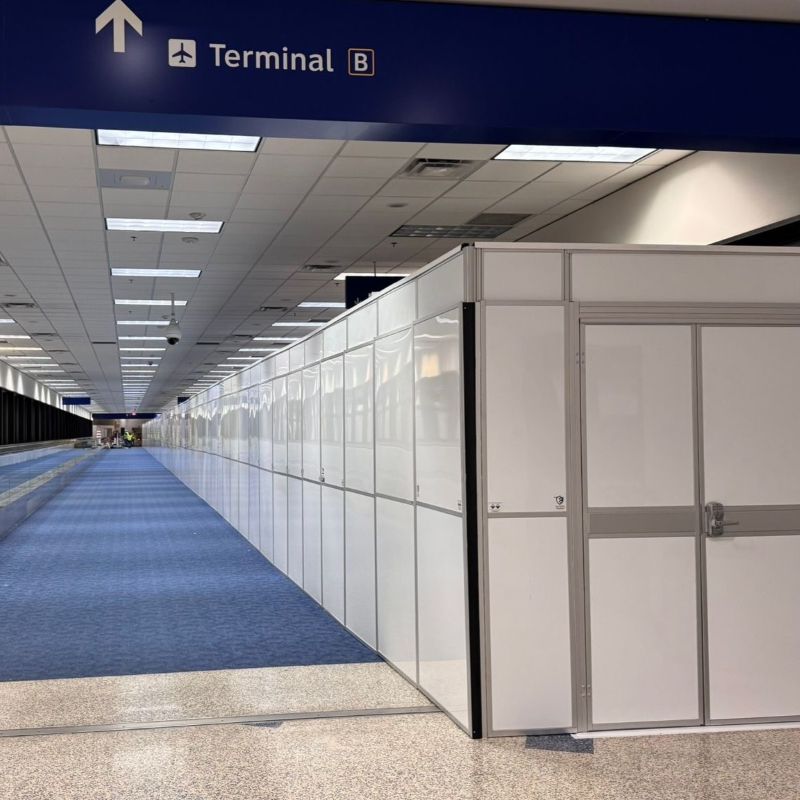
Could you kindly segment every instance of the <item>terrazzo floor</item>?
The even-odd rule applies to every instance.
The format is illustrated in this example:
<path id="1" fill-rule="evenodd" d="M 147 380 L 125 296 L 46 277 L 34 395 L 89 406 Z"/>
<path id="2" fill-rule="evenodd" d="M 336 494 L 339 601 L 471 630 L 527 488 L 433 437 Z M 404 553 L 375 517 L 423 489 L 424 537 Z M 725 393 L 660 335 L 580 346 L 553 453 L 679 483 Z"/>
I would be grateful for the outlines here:
<path id="1" fill-rule="evenodd" d="M 0 739 L 0 800 L 310 800 L 619 800 L 796 800 L 800 795 L 800 731 L 792 730 L 602 739 L 576 752 L 566 752 L 520 738 L 472 742 L 442 714 L 429 715 L 295 721 L 264 727 L 243 725 Z"/>
<path id="2" fill-rule="evenodd" d="M 429 701 L 384 662 L 229 670 L 0 683 L 0 729 L 6 730 L 217 718 L 301 712 L 421 707 L 430 705 Z"/>

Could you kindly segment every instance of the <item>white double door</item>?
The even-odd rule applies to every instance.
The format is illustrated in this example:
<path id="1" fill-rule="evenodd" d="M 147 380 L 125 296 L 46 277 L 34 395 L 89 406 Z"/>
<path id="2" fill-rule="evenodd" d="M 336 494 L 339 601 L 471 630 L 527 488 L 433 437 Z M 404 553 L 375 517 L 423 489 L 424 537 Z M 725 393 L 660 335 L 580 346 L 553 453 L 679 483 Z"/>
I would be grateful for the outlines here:
<path id="1" fill-rule="evenodd" d="M 685 725 L 800 718 L 800 327 L 773 325 L 589 324 L 582 326 L 585 577 L 586 585 L 588 720 L 591 728 Z"/>

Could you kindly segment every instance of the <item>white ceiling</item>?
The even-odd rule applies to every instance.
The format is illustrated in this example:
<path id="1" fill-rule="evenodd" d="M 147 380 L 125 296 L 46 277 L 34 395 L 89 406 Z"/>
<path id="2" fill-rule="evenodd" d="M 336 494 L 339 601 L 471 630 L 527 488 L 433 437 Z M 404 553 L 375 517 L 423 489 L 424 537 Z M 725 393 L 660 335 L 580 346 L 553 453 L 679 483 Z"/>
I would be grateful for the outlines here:
<path id="1" fill-rule="evenodd" d="M 256 154 L 97 146 L 92 130 L 0 127 L 0 251 L 11 267 L 0 267 L 0 303 L 34 302 L 35 310 L 0 309 L 0 316 L 14 317 L 18 325 L 0 325 L 0 335 L 26 332 L 68 372 L 93 399 L 92 411 L 124 409 L 117 335 L 158 335 L 160 329 L 117 325 L 117 319 L 163 319 L 169 309 L 114 305 L 113 298 L 168 299 L 172 291 L 189 305 L 177 311 L 184 339 L 161 354 L 158 371 L 140 410 L 157 410 L 173 401 L 185 386 L 243 348 L 254 335 L 296 336 L 308 331 L 270 327 L 279 319 L 329 319 L 339 312 L 295 307 L 305 299 L 343 301 L 343 286 L 331 280 L 340 270 L 409 272 L 457 245 L 462 240 L 393 238 L 391 234 L 403 223 L 446 225 L 464 223 L 485 211 L 525 213 L 531 216 L 498 240 L 514 241 L 687 155 L 689 151 L 660 151 L 635 165 L 490 161 L 503 146 L 287 139 L 264 139 Z M 183 235 L 105 231 L 104 217 L 187 219 L 195 211 L 226 222 L 220 235 L 199 234 L 197 244 L 184 244 Z M 395 177 L 413 156 L 485 161 L 463 181 Z M 98 168 L 172 172 L 171 190 L 99 188 Z M 110 267 L 202 268 L 201 279 L 111 278 Z M 329 264 L 331 274 L 304 271 L 305 264 Z M 258 312 L 265 305 L 286 307 L 288 311 Z M 123 346 L 163 345 L 158 342 L 122 342 Z"/>
<path id="2" fill-rule="evenodd" d="M 486 5 L 502 5 L 597 11 L 638 13 L 643 14 L 691 16 L 786 21 L 793 22 L 800 21 L 800 4 L 794 0 L 705 0 L 432 0 L 436 2 L 463 2 Z"/>

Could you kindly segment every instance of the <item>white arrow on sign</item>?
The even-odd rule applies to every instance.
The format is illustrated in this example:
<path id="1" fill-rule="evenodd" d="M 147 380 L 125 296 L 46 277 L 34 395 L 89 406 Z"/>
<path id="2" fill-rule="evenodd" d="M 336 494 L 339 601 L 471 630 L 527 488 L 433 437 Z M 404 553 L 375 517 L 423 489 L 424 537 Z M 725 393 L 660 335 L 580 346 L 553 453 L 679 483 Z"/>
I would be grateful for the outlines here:
<path id="1" fill-rule="evenodd" d="M 115 0 L 110 6 L 96 18 L 96 34 L 101 32 L 109 23 L 113 23 L 113 45 L 115 53 L 124 53 L 126 49 L 125 43 L 126 23 L 141 36 L 143 32 L 142 20 L 121 0 Z"/>

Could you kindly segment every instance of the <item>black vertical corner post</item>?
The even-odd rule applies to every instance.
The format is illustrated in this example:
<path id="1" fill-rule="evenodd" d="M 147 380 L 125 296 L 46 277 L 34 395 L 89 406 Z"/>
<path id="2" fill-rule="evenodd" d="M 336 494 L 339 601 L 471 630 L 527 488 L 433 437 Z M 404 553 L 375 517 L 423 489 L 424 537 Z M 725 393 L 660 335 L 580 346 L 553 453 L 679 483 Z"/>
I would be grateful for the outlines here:
<path id="1" fill-rule="evenodd" d="M 478 499 L 477 420 L 476 304 L 465 302 L 462 306 L 463 348 L 464 434 L 465 478 L 466 568 L 468 657 L 469 661 L 469 688 L 471 715 L 469 734 L 473 738 L 478 739 L 483 737 L 483 713 L 480 584 L 479 558 L 480 552 Z"/>

